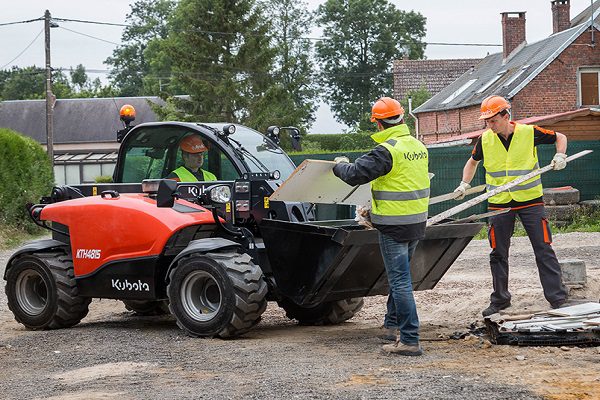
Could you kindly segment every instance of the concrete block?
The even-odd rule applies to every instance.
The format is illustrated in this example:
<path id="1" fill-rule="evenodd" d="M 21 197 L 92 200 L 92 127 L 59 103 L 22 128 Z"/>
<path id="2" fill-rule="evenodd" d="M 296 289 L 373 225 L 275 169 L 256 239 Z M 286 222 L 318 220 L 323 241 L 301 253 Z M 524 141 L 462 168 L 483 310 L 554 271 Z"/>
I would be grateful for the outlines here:
<path id="1" fill-rule="evenodd" d="M 545 188 L 543 191 L 543 200 L 546 205 L 556 206 L 557 205 L 565 205 L 578 203 L 580 199 L 580 194 L 579 190 L 569 186 L 565 187 L 557 188 Z"/>
<path id="2" fill-rule="evenodd" d="M 568 286 L 581 285 L 585 285 L 587 281 L 587 276 L 585 262 L 581 260 L 577 259 L 565 259 L 563 260 L 559 260 L 562 272 L 562 279 L 564 284 Z"/>

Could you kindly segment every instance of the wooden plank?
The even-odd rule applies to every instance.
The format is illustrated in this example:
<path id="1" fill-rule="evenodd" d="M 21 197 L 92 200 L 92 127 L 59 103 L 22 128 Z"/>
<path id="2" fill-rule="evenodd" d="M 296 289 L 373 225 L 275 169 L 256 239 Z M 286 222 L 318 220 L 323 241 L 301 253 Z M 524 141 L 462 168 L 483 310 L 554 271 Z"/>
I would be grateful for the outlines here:
<path id="1" fill-rule="evenodd" d="M 480 203 L 495 195 L 518 185 L 519 184 L 553 169 L 553 168 L 550 164 L 546 166 L 519 177 L 512 181 L 504 185 L 478 196 L 430 218 L 427 221 L 427 227 L 450 217 Z M 592 152 L 592 150 L 585 150 L 568 157 L 565 161 L 569 162 Z"/>

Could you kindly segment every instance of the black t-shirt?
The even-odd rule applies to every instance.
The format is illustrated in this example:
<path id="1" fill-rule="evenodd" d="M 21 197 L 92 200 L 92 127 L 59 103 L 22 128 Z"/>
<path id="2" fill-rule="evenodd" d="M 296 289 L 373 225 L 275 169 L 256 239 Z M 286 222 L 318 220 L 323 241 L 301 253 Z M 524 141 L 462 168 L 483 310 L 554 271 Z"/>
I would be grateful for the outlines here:
<path id="1" fill-rule="evenodd" d="M 534 146 L 542 144 L 554 144 L 556 141 L 556 135 L 554 131 L 548 130 L 534 125 Z M 537 198 L 523 202 L 512 200 L 509 203 L 501 204 L 488 203 L 489 208 L 497 208 L 520 207 L 543 202 L 542 196 Z M 482 161 L 484 157 L 481 141 L 481 136 L 473 148 L 471 157 L 476 161 Z M 512 132 L 506 140 L 502 135 L 498 135 L 498 137 L 508 152 L 513 135 Z"/>

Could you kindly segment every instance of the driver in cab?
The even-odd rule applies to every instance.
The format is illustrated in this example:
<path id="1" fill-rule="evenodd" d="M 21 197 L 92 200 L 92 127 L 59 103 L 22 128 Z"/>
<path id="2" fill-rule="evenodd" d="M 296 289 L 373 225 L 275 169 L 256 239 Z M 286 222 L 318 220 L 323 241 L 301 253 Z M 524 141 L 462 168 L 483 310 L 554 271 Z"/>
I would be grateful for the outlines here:
<path id="1" fill-rule="evenodd" d="M 173 179 L 179 182 L 214 181 L 218 180 L 216 176 L 210 172 L 202 169 L 204 162 L 204 157 L 208 149 L 198 135 L 190 135 L 181 140 L 180 147 L 184 164 L 173 171 L 167 176 L 167 179 Z"/>

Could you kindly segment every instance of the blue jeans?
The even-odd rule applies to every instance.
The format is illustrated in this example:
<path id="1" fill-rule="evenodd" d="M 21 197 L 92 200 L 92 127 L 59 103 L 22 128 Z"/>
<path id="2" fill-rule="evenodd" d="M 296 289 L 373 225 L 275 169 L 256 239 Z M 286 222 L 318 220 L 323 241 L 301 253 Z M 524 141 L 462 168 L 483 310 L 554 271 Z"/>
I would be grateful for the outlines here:
<path id="1" fill-rule="evenodd" d="M 386 235 L 380 232 L 379 235 L 381 251 L 387 274 L 390 290 L 387 303 L 387 311 L 384 322 L 385 327 L 391 329 L 399 329 L 401 342 L 407 345 L 416 345 L 419 341 L 419 322 L 412 287 L 412 283 L 410 271 L 410 260 L 418 243 L 418 240 L 403 242 L 398 242 Z"/>

